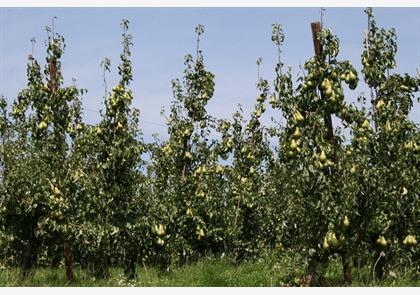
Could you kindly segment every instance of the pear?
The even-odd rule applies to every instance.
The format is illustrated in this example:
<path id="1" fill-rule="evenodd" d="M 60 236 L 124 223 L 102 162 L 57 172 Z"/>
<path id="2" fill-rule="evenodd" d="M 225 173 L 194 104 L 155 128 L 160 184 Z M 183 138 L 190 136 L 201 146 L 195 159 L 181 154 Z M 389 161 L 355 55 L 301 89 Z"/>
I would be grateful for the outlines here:
<path id="1" fill-rule="evenodd" d="M 190 135 L 191 134 L 191 130 L 188 128 L 186 128 L 183 133 L 183 137 L 184 135 L 185 137 Z"/>
<path id="2" fill-rule="evenodd" d="M 197 168 L 194 173 L 196 175 L 200 175 L 202 172 L 202 167 L 201 166 Z"/>
<path id="3" fill-rule="evenodd" d="M 163 239 L 159 238 L 156 240 L 156 242 L 157 244 L 162 247 L 165 243 Z"/>
<path id="4" fill-rule="evenodd" d="M 404 245 L 413 246 L 417 245 L 417 241 L 413 235 L 407 235 L 403 242 Z"/>
<path id="5" fill-rule="evenodd" d="M 370 125 L 368 120 L 366 118 L 362 124 L 362 127 L 368 129 L 366 128 L 370 128 Z"/>
<path id="6" fill-rule="evenodd" d="M 219 165 L 217 165 L 216 169 L 216 173 L 222 173 L 224 169 L 223 166 Z"/>
<path id="7" fill-rule="evenodd" d="M 324 79 L 321 84 L 321 89 L 324 89 L 322 90 L 326 89 L 327 84 L 326 79 Z"/>
<path id="8" fill-rule="evenodd" d="M 392 131 L 392 129 L 391 124 L 389 120 L 387 120 L 385 124 L 385 127 L 386 131 Z"/>
<path id="9" fill-rule="evenodd" d="M 290 146 L 290 147 L 292 150 L 296 150 L 298 146 L 297 145 L 296 141 L 293 139 L 292 140 Z"/>
<path id="10" fill-rule="evenodd" d="M 203 174 L 207 172 L 207 170 L 206 166 L 202 166 L 201 169 L 201 170 Z"/>
<path id="11" fill-rule="evenodd" d="M 333 244 L 331 245 L 336 248 L 337 247 L 338 247 L 340 243 L 336 237 L 336 234 L 334 232 L 330 232 L 328 243 L 329 241 L 329 244 Z"/>
<path id="12" fill-rule="evenodd" d="M 163 236 L 165 234 L 165 230 L 163 225 L 161 224 L 157 225 L 155 225 L 154 229 L 156 234 L 159 236 Z"/>
<path id="13" fill-rule="evenodd" d="M 379 110 L 380 109 L 385 105 L 384 101 L 381 99 L 376 103 L 375 107 L 377 107 L 375 108 Z"/>
<path id="14" fill-rule="evenodd" d="M 320 156 L 319 155 L 319 159 L 322 163 L 326 163 L 325 162 L 327 159 L 325 152 L 322 150 Z"/>
<path id="15" fill-rule="evenodd" d="M 329 85 L 329 88 L 328 86 L 325 92 L 325 93 L 327 96 L 331 96 L 333 92 L 331 85 L 330 87 Z"/>
<path id="16" fill-rule="evenodd" d="M 345 82 L 348 83 L 350 82 L 350 75 L 348 74 L 346 74 L 345 78 Z"/>
<path id="17" fill-rule="evenodd" d="M 413 141 L 410 140 L 409 142 L 405 143 L 404 148 L 408 150 L 412 150 L 414 146 L 414 145 Z"/>
<path id="18" fill-rule="evenodd" d="M 190 160 L 192 157 L 191 153 L 188 151 L 186 151 L 184 155 L 184 159 Z"/>
<path id="19" fill-rule="evenodd" d="M 345 216 L 343 222 L 344 229 L 345 227 L 346 229 L 350 226 L 350 222 L 347 216 Z"/>
<path id="20" fill-rule="evenodd" d="M 123 97 L 124 97 L 125 100 L 130 101 L 131 99 L 131 95 L 127 92 L 125 92 Z"/>
<path id="21" fill-rule="evenodd" d="M 276 101 L 275 96 L 271 96 L 269 100 L 269 102 L 271 105 L 275 104 Z"/>
<path id="22" fill-rule="evenodd" d="M 383 237 L 385 236 L 380 235 L 376 241 L 376 243 L 382 247 L 386 248 L 385 247 L 387 246 L 387 242 L 385 238 Z"/>
<path id="23" fill-rule="evenodd" d="M 357 77 L 356 76 L 353 72 L 354 71 L 350 71 L 349 74 L 349 78 L 350 82 L 352 82 L 356 81 Z"/>
<path id="24" fill-rule="evenodd" d="M 47 128 L 47 123 L 45 121 L 41 121 L 38 125 L 38 129 L 41 129 L 42 130 Z"/>
<path id="25" fill-rule="evenodd" d="M 323 243 L 323 245 L 322 246 L 325 251 L 327 251 L 329 248 L 330 247 L 328 243 L 327 237 L 325 237 Z"/>
<path id="26" fill-rule="evenodd" d="M 197 226 L 196 232 L 198 241 L 199 240 L 201 240 L 205 235 L 204 230 L 202 228 L 198 227 Z"/>
<path id="27" fill-rule="evenodd" d="M 229 148 L 231 148 L 233 145 L 233 140 L 230 138 L 229 138 L 226 143 L 226 147 Z"/>
<path id="28" fill-rule="evenodd" d="M 225 131 L 226 130 L 228 129 L 228 124 L 225 122 L 223 122 L 221 126 L 221 129 Z"/>
<path id="29" fill-rule="evenodd" d="M 301 133 L 299 128 L 298 126 L 293 134 L 293 137 L 297 137 L 296 138 L 301 136 Z"/>
<path id="30" fill-rule="evenodd" d="M 59 188 L 55 187 L 54 187 L 53 191 L 56 196 L 61 195 L 61 192 Z"/>
<path id="31" fill-rule="evenodd" d="M 300 112 L 298 110 L 293 114 L 293 118 L 298 122 L 303 121 L 304 119 Z"/>
<path id="32" fill-rule="evenodd" d="M 417 241 L 414 236 L 411 236 L 411 242 L 410 240 L 411 244 L 410 242 L 411 246 L 413 246 L 417 245 Z"/>
<path id="33" fill-rule="evenodd" d="M 192 210 L 191 208 L 188 208 L 186 212 L 187 217 L 188 216 L 192 216 L 193 215 Z"/>

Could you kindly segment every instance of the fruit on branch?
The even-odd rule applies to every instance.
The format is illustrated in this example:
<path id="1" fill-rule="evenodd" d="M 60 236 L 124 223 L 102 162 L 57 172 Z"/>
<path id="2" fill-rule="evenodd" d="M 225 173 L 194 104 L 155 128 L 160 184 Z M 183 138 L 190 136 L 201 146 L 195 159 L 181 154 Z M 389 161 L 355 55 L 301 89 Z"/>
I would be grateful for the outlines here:
<path id="1" fill-rule="evenodd" d="M 47 128 L 47 122 L 43 121 L 41 121 L 38 125 L 38 129 L 42 130 Z"/>
<path id="2" fill-rule="evenodd" d="M 376 243 L 380 246 L 384 248 L 386 247 L 388 243 L 387 242 L 383 235 L 380 235 L 376 241 Z"/>
<path id="3" fill-rule="evenodd" d="M 327 159 L 325 152 L 322 150 L 320 155 L 319 158 L 319 159 L 321 163 L 325 163 Z"/>
<path id="4" fill-rule="evenodd" d="M 343 222 L 343 227 L 346 229 L 348 229 L 350 225 L 350 222 L 347 216 L 345 216 Z"/>

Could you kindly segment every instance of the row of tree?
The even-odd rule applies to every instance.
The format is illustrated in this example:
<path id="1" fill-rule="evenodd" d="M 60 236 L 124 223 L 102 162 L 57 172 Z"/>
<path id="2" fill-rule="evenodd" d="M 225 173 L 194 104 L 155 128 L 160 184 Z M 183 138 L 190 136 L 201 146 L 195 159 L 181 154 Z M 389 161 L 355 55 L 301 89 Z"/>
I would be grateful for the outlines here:
<path id="1" fill-rule="evenodd" d="M 379 279 L 390 269 L 412 268 L 419 275 L 420 259 L 416 238 L 420 237 L 420 127 L 408 117 L 419 90 L 420 78 L 389 72 L 396 67 L 395 55 L 397 49 L 395 31 L 377 28 L 371 9 L 366 9 L 369 27 L 361 57 L 363 68 L 359 74 L 348 60 L 338 60 L 339 40 L 329 29 L 322 29 L 318 23 L 312 24 L 316 54 L 305 63 L 303 74 L 294 82 L 290 68 L 285 68 L 280 57 L 284 37 L 280 24 L 273 25 L 272 40 L 279 54 L 273 90 L 266 80 L 259 77 L 257 83 L 258 96 L 253 111 L 247 121 L 242 110 L 236 111 L 231 119 L 217 119 L 206 113 L 206 106 L 215 91 L 214 75 L 206 69 L 199 43 L 205 27 L 196 27 L 197 53 L 186 57 L 183 79 L 172 81 L 174 98 L 167 116 L 168 140 L 144 143 L 139 126 L 139 111 L 132 107 L 133 95 L 129 85 L 132 80 L 131 53 L 132 38 L 128 31 L 128 21 L 122 21 L 122 51 L 118 70 L 121 81 L 107 93 L 100 123 L 93 126 L 82 121 L 82 89 L 64 85 L 60 60 L 64 51 L 64 37 L 49 32 L 46 63 L 44 70 L 36 59 L 30 59 L 27 70 L 28 83 L 13 102 L 11 114 L 7 112 L 7 99 L 0 98 L 0 252 L 2 263 L 12 266 L 20 265 L 23 280 L 35 265 L 65 265 L 68 279 L 73 280 L 73 263 L 89 268 L 95 277 L 108 277 L 111 265 L 123 265 L 126 276 L 134 279 L 137 264 L 154 264 L 164 269 L 192 261 L 203 255 L 229 253 L 238 261 L 258 256 L 271 247 L 280 253 L 288 248 L 299 254 L 307 268 L 306 284 L 314 285 L 323 277 L 329 258 L 337 255 L 342 258 L 344 279 L 351 283 L 353 266 L 373 265 Z M 360 78 L 370 87 L 370 97 L 358 96 L 359 106 L 346 102 L 343 89 L 355 90 Z M 267 127 L 259 119 L 269 105 L 286 119 L 286 124 Z M 342 129 L 333 127 L 333 117 L 338 118 L 351 136 L 345 144 Z M 102 63 L 104 75 L 109 71 L 109 59 Z M 147 162 L 141 159 L 147 152 L 151 158 Z M 278 144 L 273 149 L 270 143 L 274 138 Z"/>

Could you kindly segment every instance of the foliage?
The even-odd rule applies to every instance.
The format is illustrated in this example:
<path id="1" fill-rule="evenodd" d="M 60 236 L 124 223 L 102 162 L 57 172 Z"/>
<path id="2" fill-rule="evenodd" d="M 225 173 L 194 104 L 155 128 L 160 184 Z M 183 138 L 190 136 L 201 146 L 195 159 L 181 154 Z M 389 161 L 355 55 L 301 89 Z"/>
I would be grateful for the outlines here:
<path id="1" fill-rule="evenodd" d="M 385 282 L 397 274 L 407 272 L 419 277 L 420 204 L 420 139 L 419 126 L 408 117 L 419 92 L 420 78 L 395 72 L 397 43 L 395 31 L 378 28 L 371 9 L 366 9 L 369 26 L 361 55 L 362 69 L 360 74 L 349 61 L 339 57 L 340 42 L 330 29 L 322 29 L 315 37 L 321 50 L 305 63 L 296 81 L 290 67 L 284 68 L 281 49 L 286 40 L 280 24 L 273 25 L 272 38 L 278 57 L 273 88 L 259 75 L 262 59 L 258 59 L 257 96 L 253 111 L 247 119 L 241 107 L 228 119 L 212 117 L 206 109 L 215 92 L 215 75 L 206 68 L 200 44 L 205 28 L 199 24 L 196 29 L 196 52 L 185 56 L 183 77 L 172 81 L 174 98 L 167 112 L 161 111 L 167 120 L 168 136 L 166 140 L 144 143 L 139 123 L 140 111 L 133 107 L 131 49 L 133 44 L 127 20 L 122 20 L 122 51 L 118 68 L 119 82 L 108 92 L 106 76 L 111 69 L 111 61 L 105 58 L 101 64 L 105 91 L 101 121 L 93 126 L 83 122 L 81 97 L 85 90 L 65 85 L 60 62 L 65 48 L 63 37 L 48 28 L 47 57 L 43 72 L 37 60 L 31 57 L 27 69 L 28 83 L 12 103 L 8 114 L 8 99 L 0 97 L 0 259 L 7 268 L 19 267 L 21 279 L 27 279 L 32 268 L 39 266 L 58 266 L 64 261 L 68 281 L 73 279 L 72 262 L 83 272 L 96 279 L 112 278 L 114 267 L 123 266 L 123 276 L 129 280 L 136 279 L 136 266 L 141 265 L 169 272 L 212 256 L 229 257 L 229 265 L 221 263 L 221 269 L 231 267 L 230 263 L 258 271 L 266 271 L 264 264 L 284 263 L 295 266 L 276 278 L 276 283 L 284 285 L 328 284 L 328 277 L 341 260 L 346 283 L 359 280 L 361 271 Z M 269 102 L 286 123 L 264 126 L 261 119 Z M 216 273 L 220 270 L 216 267 L 205 270 L 216 278 L 215 285 L 242 285 L 243 281 L 230 283 Z M 370 97 L 356 93 L 360 83 L 366 83 L 370 89 Z M 358 95 L 358 104 L 348 102 L 351 95 Z M 255 285 L 268 284 L 265 279 L 255 279 Z M 264 261 L 254 268 L 255 258 Z"/>

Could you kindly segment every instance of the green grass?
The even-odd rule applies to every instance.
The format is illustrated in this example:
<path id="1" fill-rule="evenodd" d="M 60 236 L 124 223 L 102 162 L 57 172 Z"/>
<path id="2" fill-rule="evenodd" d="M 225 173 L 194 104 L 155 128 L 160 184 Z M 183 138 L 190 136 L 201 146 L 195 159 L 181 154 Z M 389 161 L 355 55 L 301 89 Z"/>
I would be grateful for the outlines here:
<path id="1" fill-rule="evenodd" d="M 268 255 L 258 260 L 250 261 L 235 265 L 229 259 L 211 258 L 205 258 L 195 263 L 183 266 L 168 272 L 161 272 L 155 267 L 137 267 L 138 281 L 128 281 L 124 279 L 122 268 L 111 268 L 110 273 L 110 278 L 105 280 L 94 279 L 89 272 L 78 267 L 74 268 L 75 280 L 71 285 L 66 282 L 64 268 L 35 268 L 25 282 L 19 282 L 19 272 L 17 268 L 8 269 L 3 267 L 0 271 L 0 286 L 28 286 L 32 287 L 41 286 L 114 287 L 126 286 L 145 287 L 152 286 L 156 287 L 201 286 L 205 287 L 232 286 L 251 287 L 264 286 L 271 287 L 288 285 L 292 282 L 298 283 L 303 274 L 303 267 L 299 266 L 299 262 L 288 256 L 284 256 L 281 260 L 272 255 Z M 371 270 L 367 268 L 353 271 L 353 286 L 415 286 L 420 287 L 420 282 L 413 273 L 407 272 L 394 274 L 394 278 L 388 278 L 380 282 L 373 281 Z M 338 261 L 332 260 L 326 272 L 325 286 L 345 286 L 342 278 L 341 265 Z"/>

